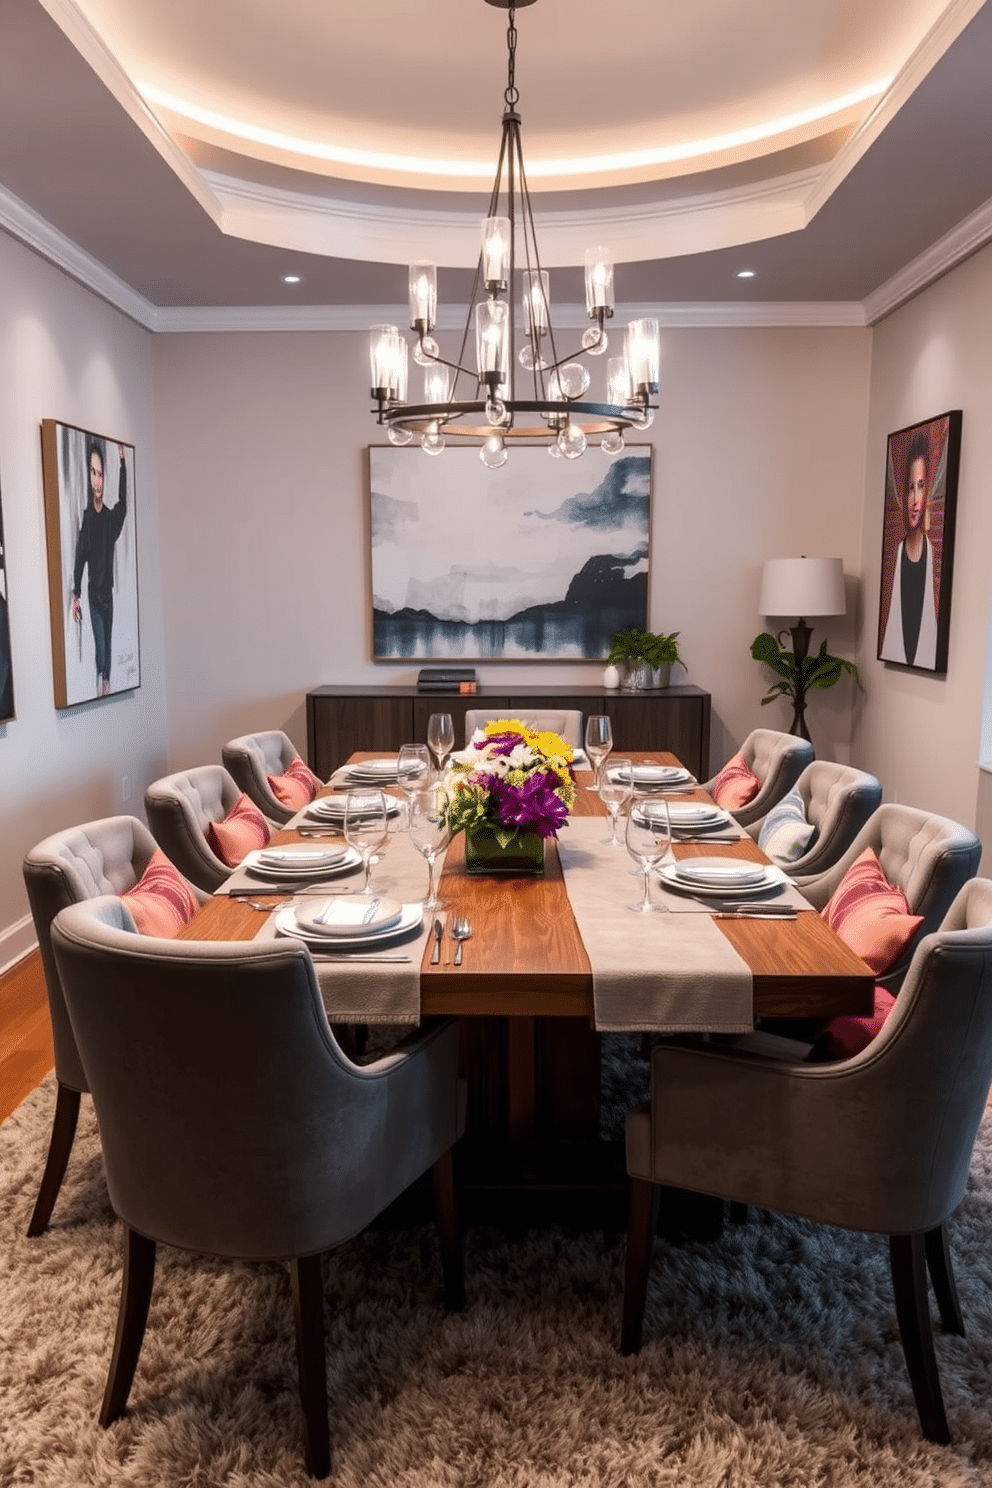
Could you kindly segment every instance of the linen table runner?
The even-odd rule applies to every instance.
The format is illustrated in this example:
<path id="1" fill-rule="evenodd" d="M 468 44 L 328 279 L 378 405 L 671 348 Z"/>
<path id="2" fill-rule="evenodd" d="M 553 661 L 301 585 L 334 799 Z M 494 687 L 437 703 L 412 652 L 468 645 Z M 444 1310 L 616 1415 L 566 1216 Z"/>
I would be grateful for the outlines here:
<path id="1" fill-rule="evenodd" d="M 636 914 L 627 907 L 641 897 L 642 879 L 629 874 L 634 862 L 624 848 L 613 848 L 603 843 L 610 827 L 604 819 L 572 816 L 557 840 L 569 900 L 593 971 L 595 1026 L 602 1031 L 708 1032 L 745 1033 L 753 1029 L 753 993 L 751 971 L 705 910 L 698 915 L 666 913 Z M 652 883 L 652 896 L 659 895 L 656 877 Z"/>
<path id="2" fill-rule="evenodd" d="M 330 1022 L 381 1024 L 420 1024 L 420 971 L 424 949 L 436 918 L 444 919 L 443 913 L 426 914 L 420 935 L 403 941 L 384 944 L 380 953 L 409 956 L 409 962 L 386 963 L 360 960 L 358 951 L 354 961 L 333 963 L 314 961 L 327 1016 Z M 387 848 L 372 869 L 371 892 L 409 903 L 425 899 L 427 887 L 428 865 L 402 830 L 390 834 Z M 274 914 L 264 921 L 256 938 L 274 939 L 277 933 Z M 327 953 L 348 952 L 348 943 L 328 938 Z M 435 872 L 440 875 L 443 855 L 439 854 Z M 336 886 L 332 881 L 327 886 L 328 896 L 335 892 Z M 315 890 L 311 887 L 307 892 L 312 901 Z"/>

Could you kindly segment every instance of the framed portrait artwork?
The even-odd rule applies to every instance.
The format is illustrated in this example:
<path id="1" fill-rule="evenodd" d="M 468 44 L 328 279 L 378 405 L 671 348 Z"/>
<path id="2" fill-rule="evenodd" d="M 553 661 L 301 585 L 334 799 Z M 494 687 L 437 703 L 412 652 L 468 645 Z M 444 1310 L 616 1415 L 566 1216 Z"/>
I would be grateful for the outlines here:
<path id="1" fill-rule="evenodd" d="M 0 506 L 0 724 L 15 717 L 12 663 L 6 571 L 6 561 L 3 530 L 2 503 Z"/>
<path id="2" fill-rule="evenodd" d="M 476 448 L 448 448 L 435 459 L 416 447 L 372 446 L 369 455 L 373 659 L 558 660 L 604 659 L 616 631 L 647 624 L 652 446 L 640 444 L 613 456 L 591 452 L 581 461 L 550 460 L 545 447 L 520 447 L 500 471 L 483 467 Z"/>
<path id="3" fill-rule="evenodd" d="M 140 666 L 134 447 L 118 440 L 51 420 L 42 421 L 42 451 L 55 699 L 56 707 L 64 708 L 140 687 Z"/>
<path id="4" fill-rule="evenodd" d="M 962 421 L 961 410 L 949 412 L 890 434 L 887 443 L 878 641 L 878 657 L 883 661 L 935 673 L 946 673 L 947 665 L 955 518 Z"/>

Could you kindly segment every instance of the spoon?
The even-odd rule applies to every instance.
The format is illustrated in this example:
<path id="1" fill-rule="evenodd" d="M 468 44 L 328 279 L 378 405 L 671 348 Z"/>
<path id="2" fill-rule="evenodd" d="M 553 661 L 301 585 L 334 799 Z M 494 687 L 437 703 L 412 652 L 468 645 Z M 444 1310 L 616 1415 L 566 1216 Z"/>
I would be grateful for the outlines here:
<path id="1" fill-rule="evenodd" d="M 471 926 L 467 918 L 463 916 L 456 916 L 453 920 L 451 931 L 452 938 L 458 942 L 453 963 L 455 965 L 462 965 L 463 942 L 472 936 Z"/>

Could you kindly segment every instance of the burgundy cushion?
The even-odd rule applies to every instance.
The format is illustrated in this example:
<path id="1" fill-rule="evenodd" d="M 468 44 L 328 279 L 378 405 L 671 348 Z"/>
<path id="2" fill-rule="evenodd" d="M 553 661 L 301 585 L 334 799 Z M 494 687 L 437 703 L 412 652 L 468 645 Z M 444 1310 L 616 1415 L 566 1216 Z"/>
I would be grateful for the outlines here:
<path id="1" fill-rule="evenodd" d="M 716 803 L 727 810 L 734 811 L 751 801 L 760 789 L 760 782 L 746 764 L 743 754 L 738 752 L 721 770 L 715 779 L 711 793 Z"/>
<path id="2" fill-rule="evenodd" d="M 283 774 L 267 776 L 268 782 L 274 794 L 283 805 L 297 811 L 314 799 L 323 782 L 310 770 L 301 757 L 296 755 Z"/>
<path id="3" fill-rule="evenodd" d="M 911 913 L 909 904 L 903 891 L 889 883 L 872 848 L 868 846 L 847 871 L 821 914 L 837 935 L 880 977 L 894 964 L 913 938 L 924 918 Z"/>
<path id="4" fill-rule="evenodd" d="M 226 865 L 232 868 L 236 867 L 248 852 L 266 845 L 271 835 L 269 825 L 260 811 L 243 792 L 223 820 L 209 823 L 207 829 L 207 839 L 211 848 Z"/>
<path id="5" fill-rule="evenodd" d="M 896 998 L 884 988 L 876 986 L 874 994 L 874 1013 L 868 1017 L 858 1017 L 844 1016 L 834 1019 L 817 1038 L 808 1057 L 810 1062 L 821 1062 L 850 1058 L 863 1050 L 878 1034 L 895 1005 Z"/>
<path id="6" fill-rule="evenodd" d="M 122 895 L 140 933 L 153 936 L 172 938 L 191 919 L 198 907 L 198 902 L 188 883 L 160 849 L 155 849 L 143 874 L 134 886 Z"/>

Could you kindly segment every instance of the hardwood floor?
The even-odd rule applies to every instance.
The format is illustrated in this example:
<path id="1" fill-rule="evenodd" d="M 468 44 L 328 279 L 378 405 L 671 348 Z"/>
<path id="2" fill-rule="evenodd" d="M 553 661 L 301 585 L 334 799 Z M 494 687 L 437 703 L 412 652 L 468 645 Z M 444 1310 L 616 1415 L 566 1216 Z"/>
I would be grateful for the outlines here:
<path id="1" fill-rule="evenodd" d="M 30 1094 L 53 1067 L 53 1052 L 51 1030 L 43 971 L 39 955 L 36 951 L 17 963 L 14 968 L 0 979 L 0 1121 L 4 1120 Z"/>

